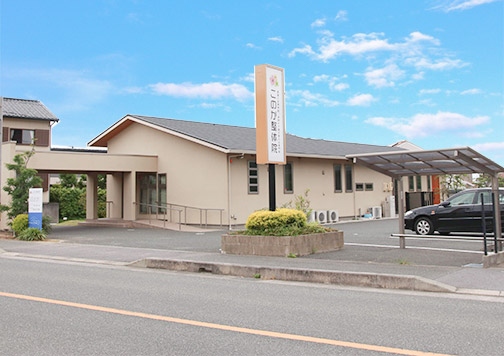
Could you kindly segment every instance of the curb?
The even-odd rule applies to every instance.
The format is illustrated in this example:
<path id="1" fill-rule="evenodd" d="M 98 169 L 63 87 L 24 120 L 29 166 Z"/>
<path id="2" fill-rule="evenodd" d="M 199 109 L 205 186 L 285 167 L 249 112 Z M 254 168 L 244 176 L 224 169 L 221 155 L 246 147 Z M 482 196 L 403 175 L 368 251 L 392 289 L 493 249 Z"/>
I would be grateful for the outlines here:
<path id="1" fill-rule="evenodd" d="M 307 269 L 283 268 L 239 265 L 234 264 L 201 262 L 180 260 L 171 260 L 152 258 L 137 260 L 127 266 L 146 268 L 165 269 L 176 271 L 195 272 L 205 272 L 222 275 L 226 275 L 250 278 L 259 278 L 267 280 L 277 280 L 318 283 L 363 287 L 410 290 L 417 291 L 452 293 L 457 292 L 457 288 L 449 285 L 417 276 L 351 272 Z"/>

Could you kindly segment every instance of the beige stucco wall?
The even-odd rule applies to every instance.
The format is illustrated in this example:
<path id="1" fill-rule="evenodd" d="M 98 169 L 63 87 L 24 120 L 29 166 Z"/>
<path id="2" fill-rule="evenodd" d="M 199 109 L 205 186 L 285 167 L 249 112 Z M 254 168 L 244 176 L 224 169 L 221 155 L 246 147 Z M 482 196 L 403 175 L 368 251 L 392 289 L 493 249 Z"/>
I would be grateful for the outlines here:
<path id="1" fill-rule="evenodd" d="M 342 173 L 343 192 L 334 192 L 334 175 L 333 168 L 334 164 L 352 164 L 348 161 L 338 160 L 288 157 L 287 161 L 292 163 L 294 192 L 289 194 L 284 193 L 284 171 L 283 166 L 276 166 L 276 191 L 277 207 L 294 200 L 295 196 L 304 195 L 305 190 L 309 188 L 308 199 L 313 210 L 338 210 L 340 217 L 352 217 L 358 214 L 360 207 L 363 214 L 371 206 L 382 206 L 386 197 L 393 193 L 383 190 L 383 184 L 392 182 L 388 177 L 364 167 L 354 167 L 354 189 L 355 182 L 372 183 L 374 187 L 373 191 L 354 192 L 345 192 L 345 177 Z M 259 194 L 248 194 L 248 177 L 247 162 L 255 159 L 253 155 L 246 155 L 244 159 L 234 159 L 231 165 L 232 179 L 231 186 L 232 195 L 231 214 L 237 218 L 232 223 L 241 224 L 245 222 L 249 214 L 258 209 L 268 208 L 269 202 L 268 174 L 266 165 L 259 165 Z"/>
<path id="2" fill-rule="evenodd" d="M 108 153 L 158 155 L 158 161 L 157 174 L 167 174 L 167 203 L 211 209 L 225 209 L 223 223 L 227 223 L 227 175 L 226 154 L 204 146 L 160 131 L 140 124 L 134 123 L 109 140 L 108 145 Z M 199 223 L 200 212 L 196 210 L 188 209 L 188 223 Z M 209 212 L 208 219 L 209 223 L 220 223 L 220 215 L 216 212 Z M 139 199 L 137 194 L 136 201 Z"/>
<path id="3" fill-rule="evenodd" d="M 16 118 L 4 118 L 2 126 L 5 127 L 17 129 L 25 129 L 32 130 L 41 129 L 50 131 L 49 136 L 49 144 L 51 141 L 51 128 L 50 121 L 44 120 L 14 119 Z M 31 145 L 17 145 L 19 150 L 27 150 L 31 149 Z M 49 151 L 51 147 L 43 147 L 37 146 L 36 149 L 38 151 Z"/>
<path id="4" fill-rule="evenodd" d="M 5 166 L 8 163 L 13 163 L 13 158 L 15 154 L 16 148 L 16 144 L 13 142 L 7 142 L 1 144 L 1 161 L 2 165 L 1 170 L 1 180 L 0 199 L 0 203 L 8 205 L 10 202 L 10 198 L 8 194 L 3 189 L 6 184 L 8 178 L 14 178 L 15 176 L 14 172 L 7 170 Z M 8 223 L 7 215 L 5 212 L 0 214 L 0 229 L 4 230 L 8 228 L 7 222 Z"/>

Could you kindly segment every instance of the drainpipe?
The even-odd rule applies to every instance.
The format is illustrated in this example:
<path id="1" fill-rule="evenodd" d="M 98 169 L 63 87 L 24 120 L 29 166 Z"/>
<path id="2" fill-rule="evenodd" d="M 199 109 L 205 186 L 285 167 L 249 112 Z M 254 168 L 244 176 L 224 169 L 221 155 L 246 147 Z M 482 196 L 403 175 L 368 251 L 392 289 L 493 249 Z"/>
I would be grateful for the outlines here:
<path id="1" fill-rule="evenodd" d="M 243 154 L 229 156 L 227 157 L 228 173 L 228 219 L 229 229 L 231 232 L 232 228 L 232 224 L 231 219 L 232 221 L 231 214 L 231 164 L 232 158 L 244 159 L 244 154 L 242 153 Z"/>

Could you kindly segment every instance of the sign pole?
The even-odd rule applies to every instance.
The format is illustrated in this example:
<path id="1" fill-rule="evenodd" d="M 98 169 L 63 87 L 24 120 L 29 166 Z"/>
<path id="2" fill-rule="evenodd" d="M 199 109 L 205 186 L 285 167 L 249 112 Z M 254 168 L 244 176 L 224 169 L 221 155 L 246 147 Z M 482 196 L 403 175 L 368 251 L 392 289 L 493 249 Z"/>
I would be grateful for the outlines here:
<path id="1" fill-rule="evenodd" d="M 275 175 L 276 165 L 274 164 L 268 164 L 269 184 L 269 210 L 271 211 L 275 211 L 276 209 L 276 192 L 275 179 Z"/>

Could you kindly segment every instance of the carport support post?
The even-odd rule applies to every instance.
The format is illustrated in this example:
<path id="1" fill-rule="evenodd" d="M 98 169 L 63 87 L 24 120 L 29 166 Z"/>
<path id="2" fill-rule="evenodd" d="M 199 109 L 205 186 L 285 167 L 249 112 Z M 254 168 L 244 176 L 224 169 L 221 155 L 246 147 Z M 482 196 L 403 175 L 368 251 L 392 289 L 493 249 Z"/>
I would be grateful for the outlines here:
<path id="1" fill-rule="evenodd" d="M 494 223 L 496 231 L 494 233 L 497 240 L 497 246 L 496 251 L 502 251 L 502 241 L 499 240 L 502 238 L 502 228 L 501 215 L 501 211 L 499 203 L 499 187 L 498 176 L 496 173 L 492 178 L 492 182 L 493 200 L 494 198 L 493 204 L 495 208 L 495 223 Z"/>
<path id="2" fill-rule="evenodd" d="M 98 218 L 98 202 L 97 183 L 98 177 L 97 173 L 88 173 L 86 183 L 86 220 L 93 220 Z"/>
<path id="3" fill-rule="evenodd" d="M 402 177 L 398 177 L 400 178 L 395 178 L 393 179 L 397 181 L 398 192 L 397 196 L 398 200 L 398 213 L 399 229 L 399 233 L 400 235 L 404 235 L 405 232 L 404 223 L 404 196 L 403 181 Z M 405 236 L 401 236 L 399 237 L 400 241 L 400 246 L 401 250 L 406 248 L 405 243 Z"/>

